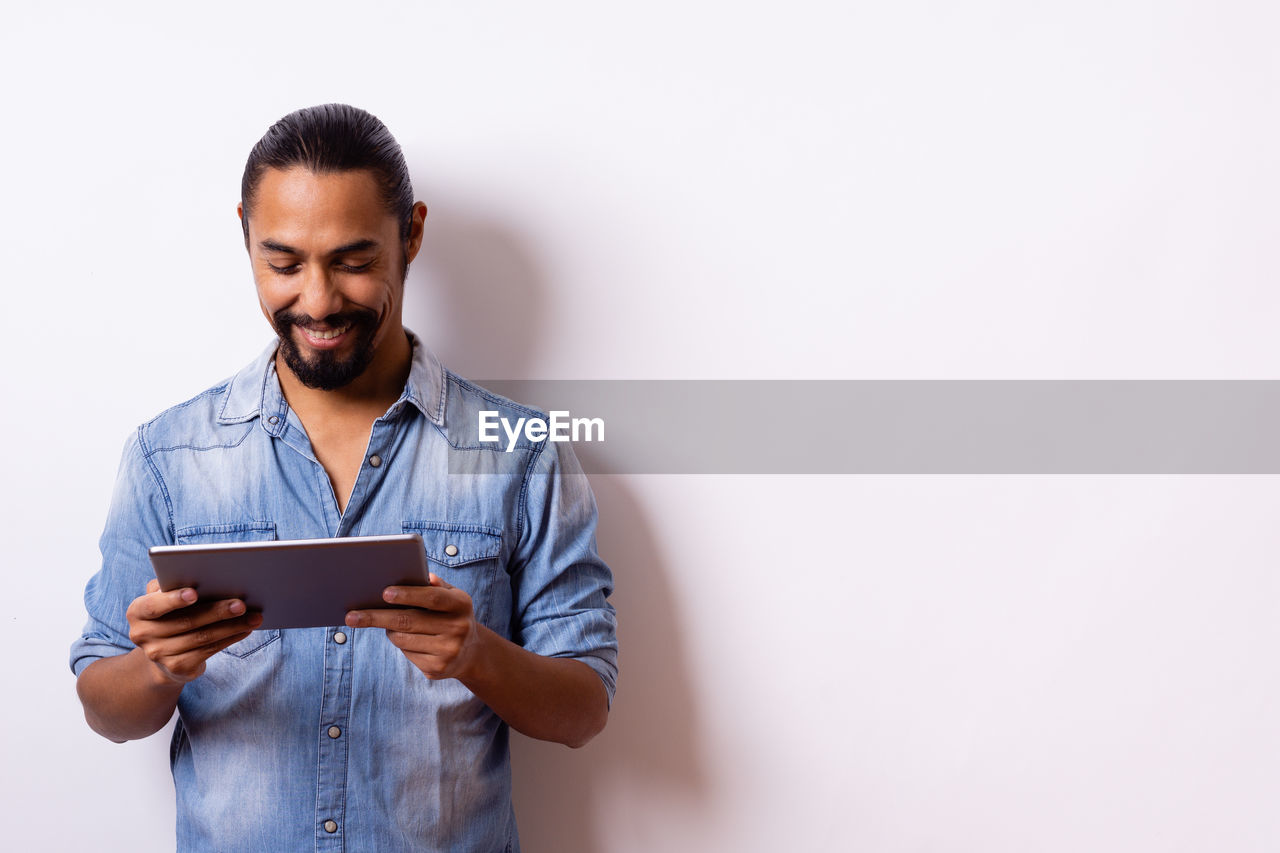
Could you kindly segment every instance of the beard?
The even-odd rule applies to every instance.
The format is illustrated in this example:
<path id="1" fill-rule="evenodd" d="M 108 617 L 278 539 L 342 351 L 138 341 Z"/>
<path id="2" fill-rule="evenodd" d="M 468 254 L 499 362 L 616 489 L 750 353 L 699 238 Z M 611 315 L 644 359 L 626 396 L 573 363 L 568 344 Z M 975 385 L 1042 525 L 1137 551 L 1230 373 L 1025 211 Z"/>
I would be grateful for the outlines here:
<path id="1" fill-rule="evenodd" d="M 373 359 L 374 353 L 373 339 L 377 329 L 378 315 L 370 309 L 359 309 L 333 314 L 324 318 L 324 323 L 331 328 L 350 326 L 346 334 L 353 336 L 349 355 L 343 356 L 332 350 L 324 350 L 310 353 L 309 357 L 304 357 L 295 341 L 294 326 L 314 323 L 313 318 L 282 309 L 273 315 L 273 323 L 280 342 L 278 350 L 288 367 L 305 386 L 321 390 L 334 390 L 348 384 L 363 373 Z"/>

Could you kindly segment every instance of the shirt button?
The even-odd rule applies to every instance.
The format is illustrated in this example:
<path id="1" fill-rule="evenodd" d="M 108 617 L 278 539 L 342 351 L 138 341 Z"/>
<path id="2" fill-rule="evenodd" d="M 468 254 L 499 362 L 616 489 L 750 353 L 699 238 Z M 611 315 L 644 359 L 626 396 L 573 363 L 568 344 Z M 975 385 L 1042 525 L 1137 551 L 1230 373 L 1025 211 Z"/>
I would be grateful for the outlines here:
<path id="1" fill-rule="evenodd" d="M 332 726 L 328 728 L 328 736 L 332 739 L 336 739 L 340 737 L 341 733 L 341 729 L 337 726 Z"/>
<path id="2" fill-rule="evenodd" d="M 324 822 L 323 827 L 327 833 L 335 833 L 337 830 L 337 823 L 331 819 Z"/>
<path id="3" fill-rule="evenodd" d="M 268 419 L 268 423 L 272 425 L 278 424 L 279 420 L 278 416 L 270 416 Z"/>
<path id="4" fill-rule="evenodd" d="M 450 544 L 446 546 L 445 551 L 446 555 L 452 557 L 458 555 L 458 549 L 454 544 Z"/>
<path id="5" fill-rule="evenodd" d="M 338 644 L 343 644 L 347 641 L 347 637 L 344 632 L 339 631 L 334 633 L 333 638 L 334 642 Z"/>
<path id="6" fill-rule="evenodd" d="M 377 455 L 373 455 L 369 457 L 368 461 L 371 466 L 375 468 L 379 467 L 382 463 L 381 457 Z"/>

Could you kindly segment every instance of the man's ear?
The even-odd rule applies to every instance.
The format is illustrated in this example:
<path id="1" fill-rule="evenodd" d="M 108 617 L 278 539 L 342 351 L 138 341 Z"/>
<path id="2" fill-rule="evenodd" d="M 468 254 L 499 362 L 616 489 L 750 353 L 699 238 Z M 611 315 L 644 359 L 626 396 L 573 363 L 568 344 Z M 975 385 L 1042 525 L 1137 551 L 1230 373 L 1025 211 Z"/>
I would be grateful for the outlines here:
<path id="1" fill-rule="evenodd" d="M 238 202 L 236 206 L 236 213 L 238 218 L 241 222 L 243 231 L 246 250 L 248 251 L 249 247 L 249 242 L 248 229 L 244 225 L 245 221 L 244 217 L 243 202 Z"/>
<path id="2" fill-rule="evenodd" d="M 420 250 L 424 231 L 424 224 L 427 213 L 427 206 L 421 201 L 415 203 L 412 209 L 410 232 L 405 244 L 405 255 L 408 263 L 412 262 Z"/>

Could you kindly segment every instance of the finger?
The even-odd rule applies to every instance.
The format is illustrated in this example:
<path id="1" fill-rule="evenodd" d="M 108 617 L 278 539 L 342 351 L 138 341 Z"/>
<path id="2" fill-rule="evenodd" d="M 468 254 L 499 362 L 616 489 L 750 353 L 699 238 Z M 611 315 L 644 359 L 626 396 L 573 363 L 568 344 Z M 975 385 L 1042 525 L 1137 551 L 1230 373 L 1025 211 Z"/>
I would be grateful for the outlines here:
<path id="1" fill-rule="evenodd" d="M 193 654 L 198 654 L 202 655 L 206 658 L 236 643 L 248 638 L 252 634 L 252 630 L 245 630 L 236 633 L 224 639 L 198 648 L 192 651 Z"/>
<path id="2" fill-rule="evenodd" d="M 134 618 L 149 619 L 158 619 L 182 608 L 190 606 L 198 600 L 197 591 L 191 588 L 182 588 L 174 590 L 150 592 L 134 600 L 128 609 Z"/>
<path id="3" fill-rule="evenodd" d="M 377 627 L 405 633 L 424 634 L 437 634 L 447 632 L 447 626 L 454 617 L 415 608 L 380 609 L 376 608 L 349 612 L 346 618 L 346 624 L 351 627 Z"/>
<path id="4" fill-rule="evenodd" d="M 188 607 L 157 621 L 166 627 L 159 630 L 158 636 L 169 636 L 203 629 L 218 622 L 235 619 L 244 615 L 247 611 L 244 602 L 238 599 L 226 599 L 216 601 L 206 602 L 199 606 Z"/>
<path id="5" fill-rule="evenodd" d="M 441 587 L 447 589 L 454 589 L 455 587 L 444 580 L 434 573 L 429 573 L 428 578 L 429 585 Z"/>
<path id="6" fill-rule="evenodd" d="M 150 638 L 147 644 L 147 653 L 153 660 L 162 659 L 174 659 L 223 642 L 230 636 L 240 634 L 246 635 L 260 624 L 262 620 L 261 614 L 254 613 L 244 615 L 235 619 L 223 620 L 196 628 L 190 631 L 173 635 Z"/>
<path id="7" fill-rule="evenodd" d="M 152 593 L 160 591 L 159 580 L 154 578 L 147 582 L 146 591 L 148 593 Z"/>
<path id="8" fill-rule="evenodd" d="M 428 586 L 388 586 L 383 593 L 383 599 L 389 603 L 404 605 L 435 611 L 454 613 L 466 612 L 471 607 L 471 598 L 465 592 L 454 587 Z"/>
<path id="9" fill-rule="evenodd" d="M 446 647 L 435 640 L 433 645 L 434 638 L 411 635 L 398 635 L 393 632 L 388 632 L 388 639 L 401 650 L 404 656 L 428 678 L 434 680 L 453 677 L 455 666 L 458 660 L 457 647 Z"/>
<path id="10" fill-rule="evenodd" d="M 234 599 L 205 602 L 178 610 L 156 619 L 131 624 L 133 638 L 136 645 L 140 638 L 151 639 L 174 637 L 204 629 L 219 622 L 233 620 L 246 616 L 246 609 L 243 601 Z"/>
<path id="11" fill-rule="evenodd" d="M 157 664 L 181 681 L 190 681 L 204 673 L 207 660 L 218 652 L 250 636 L 251 631 L 241 631 L 230 636 L 203 646 L 157 660 Z"/>
<path id="12" fill-rule="evenodd" d="M 443 656 L 406 650 L 402 652 L 407 659 L 425 675 L 429 680 L 440 680 L 453 677 L 452 672 L 453 658 Z"/>
<path id="13" fill-rule="evenodd" d="M 386 636 L 391 643 L 406 652 L 432 656 L 447 656 L 451 647 L 456 654 L 456 643 L 451 646 L 435 635 L 402 632 L 386 629 Z"/>

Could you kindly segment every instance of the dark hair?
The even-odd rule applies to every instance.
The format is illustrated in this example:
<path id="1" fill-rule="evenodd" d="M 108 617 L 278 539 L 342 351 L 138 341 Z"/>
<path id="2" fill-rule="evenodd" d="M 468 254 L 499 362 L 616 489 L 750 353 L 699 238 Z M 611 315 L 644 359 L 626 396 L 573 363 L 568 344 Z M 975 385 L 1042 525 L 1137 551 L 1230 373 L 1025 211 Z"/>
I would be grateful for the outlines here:
<path id="1" fill-rule="evenodd" d="M 399 221 L 402 241 L 409 237 L 414 196 L 407 167 L 400 146 L 383 123 L 370 113 L 350 105 L 331 103 L 297 110 L 285 116 L 272 125 L 250 152 L 242 178 L 241 199 L 243 211 L 242 224 L 247 245 L 250 208 L 262 175 L 267 168 L 286 169 L 300 165 L 318 174 L 359 170 L 370 170 L 380 188 L 382 200 L 389 212 Z"/>

